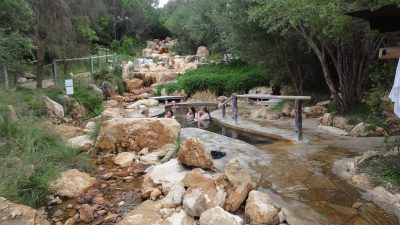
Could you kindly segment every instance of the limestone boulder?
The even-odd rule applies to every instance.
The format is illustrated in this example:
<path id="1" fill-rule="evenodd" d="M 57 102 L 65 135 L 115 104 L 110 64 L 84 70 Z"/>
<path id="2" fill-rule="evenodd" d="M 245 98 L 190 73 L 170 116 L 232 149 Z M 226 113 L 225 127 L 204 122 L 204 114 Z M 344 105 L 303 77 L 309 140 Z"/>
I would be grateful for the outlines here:
<path id="1" fill-rule="evenodd" d="M 332 126 L 333 124 L 333 115 L 329 113 L 325 113 L 323 116 L 318 118 L 319 123 L 325 126 Z"/>
<path id="2" fill-rule="evenodd" d="M 122 118 L 122 116 L 120 110 L 121 109 L 115 108 L 111 108 L 104 110 L 101 115 L 102 122 L 103 121 L 105 121 L 118 118 Z"/>
<path id="3" fill-rule="evenodd" d="M 162 222 L 161 221 L 160 225 L 196 225 L 196 222 L 193 217 L 189 216 L 184 210 L 179 211 L 181 212 L 177 212 L 173 214 Z"/>
<path id="4" fill-rule="evenodd" d="M 278 210 L 273 204 L 271 198 L 267 194 L 257 191 L 252 190 L 249 194 L 248 198 L 246 202 L 245 211 L 245 219 L 247 223 L 252 224 L 256 224 L 275 225 L 279 223 Z"/>
<path id="5" fill-rule="evenodd" d="M 47 111 L 48 117 L 55 123 L 59 123 L 63 121 L 64 117 L 64 110 L 62 106 L 58 103 L 52 100 L 46 96 L 44 96 L 44 99 Z"/>
<path id="6" fill-rule="evenodd" d="M 91 139 L 89 135 L 83 135 L 79 136 L 72 138 L 68 140 L 68 144 L 72 147 L 76 149 L 79 149 L 84 151 L 88 151 L 92 149 L 93 149 L 94 145 L 94 141 Z"/>
<path id="7" fill-rule="evenodd" d="M 114 162 L 117 165 L 121 167 L 129 167 L 132 163 L 136 156 L 134 153 L 128 152 L 123 152 L 121 153 L 120 153 L 115 157 Z"/>
<path id="8" fill-rule="evenodd" d="M 124 80 L 125 90 L 126 92 L 130 92 L 132 93 L 136 90 L 140 89 L 144 87 L 144 82 L 142 80 L 134 78 L 135 79 L 128 79 Z"/>
<path id="9" fill-rule="evenodd" d="M 356 174 L 352 176 L 351 180 L 352 184 L 358 187 L 365 189 L 370 189 L 374 186 L 372 185 L 372 181 L 371 177 L 368 174 L 364 173 L 360 173 L 362 174 Z"/>
<path id="10" fill-rule="evenodd" d="M 71 169 L 61 173 L 61 177 L 58 179 L 50 183 L 50 188 L 54 194 L 58 195 L 72 198 L 77 197 L 82 194 L 86 191 L 91 187 L 96 184 L 96 178 L 91 177 L 89 174 L 79 171 L 75 169 Z"/>
<path id="11" fill-rule="evenodd" d="M 207 208 L 208 196 L 199 188 L 195 188 L 197 189 L 192 189 L 186 193 L 185 193 L 182 204 L 184 209 L 186 213 L 194 217 L 199 217 L 203 212 L 207 210 Z"/>
<path id="12" fill-rule="evenodd" d="M 36 210 L 27 206 L 22 205 L 13 203 L 9 201 L 2 197 L 0 197 L 0 224 L 3 225 L 50 225 L 49 220 L 48 222 L 43 214 Z"/>
<path id="13" fill-rule="evenodd" d="M 188 172 L 182 182 L 185 187 L 188 187 L 187 191 L 184 195 L 191 193 L 192 190 L 197 189 L 201 190 L 206 200 L 205 204 L 207 209 L 217 206 L 223 207 L 225 202 L 226 197 L 226 193 L 221 187 L 216 185 L 216 184 L 210 175 L 205 174 L 204 170 L 199 169 L 195 169 L 195 170 Z"/>
<path id="14" fill-rule="evenodd" d="M 200 225 L 243 225 L 244 223 L 243 218 L 242 220 L 239 216 L 233 215 L 225 211 L 220 207 L 217 206 L 206 211 L 200 216 Z"/>
<path id="15" fill-rule="evenodd" d="M 142 193 L 146 198 L 147 193 L 152 191 L 156 187 L 160 186 L 165 190 L 171 190 L 174 185 L 181 183 L 185 176 L 188 170 L 180 164 L 178 162 L 175 158 L 169 161 L 158 165 L 153 166 L 146 171 L 146 175 L 144 176 L 144 180 L 142 186 Z"/>
<path id="16" fill-rule="evenodd" d="M 91 121 L 87 123 L 83 131 L 85 134 L 89 134 L 94 132 L 96 128 L 96 122 Z"/>
<path id="17" fill-rule="evenodd" d="M 94 212 L 93 208 L 89 205 L 88 204 L 84 204 L 80 206 L 79 211 L 79 219 L 84 222 L 87 223 L 89 223 L 93 221 L 94 219 Z"/>
<path id="18" fill-rule="evenodd" d="M 127 61 L 129 62 L 124 65 L 123 64 L 122 72 L 122 76 L 124 80 L 126 79 L 130 79 L 131 77 L 131 73 L 130 73 L 133 68 L 134 70 L 135 64 L 131 61 Z"/>
<path id="19" fill-rule="evenodd" d="M 28 79 L 24 77 L 18 77 L 17 82 L 19 84 L 23 84 L 28 82 Z"/>
<path id="20" fill-rule="evenodd" d="M 199 139 L 195 138 L 189 138 L 185 140 L 185 141 L 182 145 L 178 153 L 178 158 L 179 162 L 187 166 L 196 167 L 204 169 L 211 169 L 214 167 L 212 158 L 210 152 L 208 152 L 205 146 Z"/>
<path id="21" fill-rule="evenodd" d="M 171 188 L 171 189 L 168 193 L 162 200 L 162 207 L 165 208 L 174 208 L 178 206 L 182 203 L 183 194 L 185 193 L 185 189 L 184 189 L 183 185 L 179 184 L 174 184 Z"/>
<path id="22" fill-rule="evenodd" d="M 343 136 L 349 136 L 349 132 L 346 131 L 332 126 L 328 126 L 318 125 L 318 128 L 326 131 L 334 135 Z"/>
<path id="23" fill-rule="evenodd" d="M 155 152 L 154 152 L 144 155 L 140 157 L 140 161 L 144 164 L 148 164 L 155 165 L 160 163 L 160 153 L 161 152 L 157 151 Z"/>
<path id="24" fill-rule="evenodd" d="M 266 113 L 265 115 L 265 119 L 270 121 L 275 120 L 279 120 L 280 118 L 280 114 L 276 113 Z"/>
<path id="25" fill-rule="evenodd" d="M 366 124 L 363 122 L 358 124 L 350 131 L 350 135 L 354 137 L 377 137 L 386 136 L 387 134 L 387 133 L 383 128 L 375 126 L 376 125 Z"/>
<path id="26" fill-rule="evenodd" d="M 199 46 L 201 47 L 198 47 L 196 55 L 200 57 L 200 59 L 203 58 L 208 58 L 209 56 L 209 52 L 207 48 L 208 47 L 203 46 Z"/>
<path id="27" fill-rule="evenodd" d="M 306 113 L 307 117 L 313 118 L 317 118 L 323 116 L 327 111 L 328 110 L 325 107 L 321 106 L 316 105 L 318 106 L 307 107 L 309 108 L 309 112 L 307 113 L 305 109 L 305 115 Z"/>
<path id="28" fill-rule="evenodd" d="M 289 117 L 291 116 L 291 112 L 293 108 L 289 103 L 287 103 L 283 106 L 282 110 L 282 114 L 285 116 Z"/>
<path id="29" fill-rule="evenodd" d="M 119 222 L 115 225 L 154 225 L 159 223 L 162 219 L 160 214 L 161 206 L 160 202 L 158 201 L 147 200 L 139 205 L 135 209 L 131 211 Z"/>
<path id="30" fill-rule="evenodd" d="M 113 119 L 104 122 L 96 142 L 96 148 L 102 151 L 114 151 L 121 150 L 138 152 L 144 148 L 148 148 L 150 151 L 161 148 L 168 144 L 174 144 L 179 137 L 181 126 L 175 119 L 155 118 L 124 118 L 122 119 Z"/>
<path id="31" fill-rule="evenodd" d="M 343 117 L 334 117 L 332 122 L 332 126 L 349 132 L 355 127 L 351 125 L 350 125 L 347 119 Z"/>
<path id="32" fill-rule="evenodd" d="M 144 100 L 140 100 L 128 106 L 127 105 L 127 109 L 140 109 L 140 106 L 143 105 L 147 107 L 154 107 L 159 105 L 159 102 L 157 100 L 151 99 L 142 99 Z"/>
<path id="33" fill-rule="evenodd" d="M 146 58 L 151 58 L 151 56 L 153 51 L 154 50 L 150 48 L 146 48 L 142 50 L 142 56 Z"/>
<path id="34" fill-rule="evenodd" d="M 224 185 L 227 195 L 224 205 L 224 209 L 230 212 L 236 211 L 246 199 L 248 194 L 253 188 L 252 181 L 250 175 L 244 166 L 239 161 L 236 157 L 229 162 L 225 168 L 224 178 L 225 182 L 220 184 Z"/>
<path id="35" fill-rule="evenodd" d="M 26 72 L 25 72 L 20 76 L 26 78 L 26 79 L 35 80 L 36 78 L 37 77 L 33 74 Z"/>
<path id="36" fill-rule="evenodd" d="M 71 117 L 76 120 L 82 120 L 86 118 L 86 111 L 85 107 L 81 104 L 77 102 L 74 102 L 72 106 Z"/>

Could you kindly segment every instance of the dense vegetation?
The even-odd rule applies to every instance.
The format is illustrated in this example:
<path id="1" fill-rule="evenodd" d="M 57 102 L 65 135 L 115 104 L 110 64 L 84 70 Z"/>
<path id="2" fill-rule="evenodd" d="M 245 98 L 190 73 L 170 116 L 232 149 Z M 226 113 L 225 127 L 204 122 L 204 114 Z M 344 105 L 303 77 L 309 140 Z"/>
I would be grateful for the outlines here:
<path id="1" fill-rule="evenodd" d="M 45 198 L 49 193 L 48 185 L 49 181 L 53 180 L 57 177 L 59 173 L 67 168 L 77 168 L 84 171 L 90 169 L 91 165 L 90 159 L 77 150 L 70 147 L 45 125 L 41 117 L 45 115 L 46 111 L 43 102 L 40 98 L 46 92 L 40 91 L 35 91 L 24 89 L 19 89 L 10 93 L 6 93 L 2 90 L 0 90 L 0 190 L 1 196 L 15 202 L 22 203 L 35 207 L 40 205 Z M 18 122 L 11 119 L 6 105 L 12 105 L 18 115 Z M 14 99 L 19 99 L 17 103 Z"/>
<path id="2" fill-rule="evenodd" d="M 347 16 L 346 13 L 362 9 L 368 7 L 373 9 L 388 4 L 400 4 L 400 0 L 359 0 L 355 1 L 303 0 L 223 0 L 219 1 L 205 0 L 172 0 L 165 7 L 166 27 L 181 40 L 180 47 L 192 53 L 197 45 L 205 45 L 215 52 L 231 53 L 249 62 L 262 64 L 266 65 L 273 85 L 288 82 L 293 84 L 298 94 L 302 94 L 307 85 L 313 89 L 323 86 L 333 95 L 340 110 L 346 112 L 359 105 L 370 86 L 369 76 L 379 47 L 390 45 L 396 45 L 399 39 L 397 33 L 381 34 L 370 30 L 367 22 Z"/>
<path id="3" fill-rule="evenodd" d="M 160 91 L 165 88 L 168 93 L 171 93 L 175 91 L 184 90 L 186 94 L 190 95 L 200 91 L 209 90 L 218 95 L 229 94 L 236 92 L 239 93 L 246 93 L 253 87 L 269 85 L 270 81 L 266 71 L 262 66 L 252 65 L 247 65 L 241 62 L 233 62 L 229 64 L 214 64 L 202 66 L 198 69 L 187 72 L 178 79 L 178 83 L 173 84 L 161 85 L 156 88 Z"/>

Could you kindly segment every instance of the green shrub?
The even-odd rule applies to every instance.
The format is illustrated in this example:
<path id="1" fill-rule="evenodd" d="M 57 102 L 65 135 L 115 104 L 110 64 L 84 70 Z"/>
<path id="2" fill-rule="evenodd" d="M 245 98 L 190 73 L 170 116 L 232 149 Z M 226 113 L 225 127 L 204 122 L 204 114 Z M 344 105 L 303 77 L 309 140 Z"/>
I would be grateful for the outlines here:
<path id="1" fill-rule="evenodd" d="M 96 121 L 95 129 L 90 133 L 90 134 L 91 139 L 97 139 L 98 136 L 101 128 L 101 123 L 100 121 Z"/>
<path id="2" fill-rule="evenodd" d="M 18 122 L 10 121 L 4 113 L 0 118 L 0 155 L 0 192 L 2 196 L 14 202 L 25 204 L 33 207 L 37 207 L 42 204 L 46 196 L 50 193 L 48 185 L 49 181 L 54 180 L 58 175 L 60 171 L 73 167 L 82 170 L 86 170 L 91 168 L 91 163 L 89 158 L 83 155 L 77 150 L 68 147 L 64 141 L 55 136 L 53 132 L 43 128 L 39 121 L 33 117 L 20 117 Z"/>
<path id="3" fill-rule="evenodd" d="M 234 62 L 229 64 L 212 64 L 203 66 L 195 70 L 191 70 L 183 75 L 178 79 L 178 83 L 159 86 L 158 91 L 165 87 L 168 93 L 183 89 L 185 93 L 190 95 L 196 93 L 194 92 L 209 90 L 218 95 L 234 93 L 235 92 L 242 93 L 247 92 L 252 88 L 259 86 L 269 86 L 270 80 L 266 73 L 266 69 L 261 66 L 255 65 L 248 65 L 242 62 Z"/>
<path id="4" fill-rule="evenodd" d="M 94 79 L 99 86 L 102 82 L 106 81 L 110 83 L 114 86 L 118 86 L 118 93 L 122 95 L 125 91 L 125 89 L 122 76 L 122 67 L 120 66 L 115 66 L 111 71 L 108 66 L 104 66 L 99 69 L 99 71 L 94 74 Z"/>
<path id="5" fill-rule="evenodd" d="M 74 94 L 72 97 L 73 100 L 83 104 L 83 105 L 87 111 L 87 115 L 90 117 L 95 117 L 101 114 L 103 110 L 103 104 L 102 106 L 103 97 L 102 95 L 90 89 L 87 86 L 83 85 L 79 85 L 76 81 L 74 85 L 75 87 Z"/>

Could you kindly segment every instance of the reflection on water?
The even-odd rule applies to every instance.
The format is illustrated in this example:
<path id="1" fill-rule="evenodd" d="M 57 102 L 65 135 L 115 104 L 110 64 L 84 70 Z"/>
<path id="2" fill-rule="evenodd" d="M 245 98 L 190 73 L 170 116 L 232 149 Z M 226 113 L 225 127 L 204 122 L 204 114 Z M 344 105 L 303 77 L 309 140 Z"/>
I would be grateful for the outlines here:
<path id="1" fill-rule="evenodd" d="M 209 121 L 203 121 L 199 122 L 199 121 L 188 120 L 186 117 L 189 105 L 185 107 L 181 106 L 171 110 L 174 114 L 176 120 L 181 124 L 182 128 L 189 127 L 193 127 L 202 129 L 229 137 L 241 140 L 253 145 L 262 144 L 269 144 L 272 142 L 263 137 L 259 137 L 236 131 L 232 129 L 221 126 L 220 124 L 213 120 Z M 207 105 L 208 109 L 211 111 L 217 110 L 217 106 L 211 106 Z M 195 107 L 196 111 L 200 110 L 201 106 Z"/>

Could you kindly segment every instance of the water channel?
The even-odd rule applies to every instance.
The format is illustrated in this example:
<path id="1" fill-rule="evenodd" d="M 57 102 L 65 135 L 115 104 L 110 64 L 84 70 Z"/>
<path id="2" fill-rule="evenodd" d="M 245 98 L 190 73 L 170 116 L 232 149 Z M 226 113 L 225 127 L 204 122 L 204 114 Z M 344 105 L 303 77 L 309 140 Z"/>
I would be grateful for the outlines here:
<path id="1" fill-rule="evenodd" d="M 260 174 L 258 188 L 269 193 L 281 208 L 286 208 L 296 225 L 331 224 L 360 225 L 364 224 L 383 225 L 394 225 L 399 224 L 397 217 L 386 212 L 381 208 L 364 197 L 363 191 L 351 185 L 332 173 L 332 164 L 337 160 L 347 157 L 354 157 L 357 153 L 346 148 L 341 148 L 332 143 L 322 140 L 306 145 L 294 145 L 287 142 L 275 140 L 246 133 L 242 133 L 222 126 L 216 121 L 203 124 L 186 120 L 187 106 L 181 106 L 173 110 L 175 118 L 183 127 L 196 127 L 237 139 L 241 140 L 258 148 L 261 154 L 267 154 L 271 156 L 271 163 L 259 165 L 248 165 Z M 210 110 L 215 110 L 216 106 L 209 106 Z M 201 109 L 197 105 L 196 110 Z"/>

